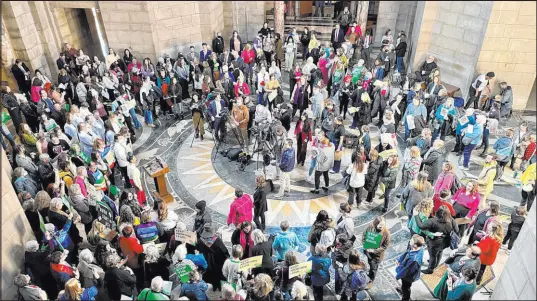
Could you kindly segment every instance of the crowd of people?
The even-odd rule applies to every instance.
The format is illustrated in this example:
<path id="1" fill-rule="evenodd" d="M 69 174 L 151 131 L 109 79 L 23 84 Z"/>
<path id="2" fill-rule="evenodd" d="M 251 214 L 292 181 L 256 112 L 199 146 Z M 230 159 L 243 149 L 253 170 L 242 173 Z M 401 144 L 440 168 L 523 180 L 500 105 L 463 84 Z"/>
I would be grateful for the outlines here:
<path id="1" fill-rule="evenodd" d="M 36 239 L 25 243 L 25 269 L 13 279 L 23 300 L 118 300 L 125 297 L 141 300 L 208 300 L 209 290 L 220 290 L 222 300 L 323 300 L 329 289 L 341 300 L 356 300 L 373 287 L 379 266 L 390 243 L 390 233 L 382 214 L 378 214 L 363 233 L 356 233 L 352 213 L 354 204 L 371 203 L 380 189 L 383 214 L 388 211 L 393 200 L 400 202 L 411 236 L 407 251 L 398 258 L 396 272 L 402 300 L 410 300 L 411 285 L 423 274 L 431 274 L 441 263 L 444 249 L 453 249 L 444 263 L 449 267 L 433 295 L 442 300 L 470 300 L 487 267 L 493 266 L 501 245 L 510 251 L 536 195 L 535 133 L 530 133 L 526 124 L 506 131 L 489 150 L 489 135 L 496 132 L 500 118 L 511 114 L 512 90 L 505 82 L 500 83 L 501 93 L 492 97 L 490 82 L 495 73 L 482 74 L 472 83 L 465 110 L 460 99 L 450 97 L 440 79 L 441 72 L 431 55 L 414 74 L 405 76 L 406 35 L 402 31 L 394 42 L 390 29 L 383 35 L 381 53 L 371 61 L 372 33 L 353 22 L 346 5 L 340 14 L 329 44 L 321 45 L 307 27 L 299 35 L 294 27 L 285 38 L 264 24 L 252 43 L 244 43 L 236 30 L 227 44 L 219 32 L 210 45 L 203 43 L 199 52 L 191 45 L 190 53 L 159 57 L 155 65 L 150 58 L 136 58 L 134 49 L 125 49 L 121 57 L 112 48 L 106 58 L 92 57 L 66 43 L 57 63 L 59 74 L 55 83 L 39 70 L 32 72 L 18 58 L 12 69 L 19 88 L 17 94 L 8 86 L 2 87 L 2 104 L 12 122 L 14 134 L 2 123 L 2 146 L 10 155 L 13 185 Z M 207 127 L 218 143 L 226 141 L 228 128 L 235 132 L 244 152 L 251 152 L 256 132 L 273 132 L 267 140 L 273 146 L 279 189 L 274 198 L 284 198 L 291 189 L 292 171 L 300 168 L 312 178 L 312 194 L 330 191 L 329 173 L 342 173 L 342 182 L 349 195 L 338 216 L 319 211 L 308 235 L 310 258 L 303 258 L 298 252 L 299 241 L 292 229 L 292 221 L 283 221 L 278 234 L 266 236 L 265 216 L 270 185 L 266 176 L 257 176 L 255 193 L 251 196 L 236 188 L 227 223 L 234 228 L 229 250 L 217 230 L 206 201 L 198 201 L 193 225 L 188 227 L 164 201 L 147 197 L 133 148 L 142 115 L 146 127 L 155 127 L 159 118 L 182 117 L 191 112 L 195 137 L 202 141 Z M 503 228 L 497 200 L 487 200 L 508 163 L 511 170 L 521 174 L 522 202 L 513 212 L 508 229 Z M 469 170 L 471 153 L 479 143 L 486 163 L 476 179 L 457 178 L 453 162 L 447 161 L 446 136 L 456 136 L 455 150 L 462 170 Z M 305 261 L 312 261 L 311 272 L 290 278 L 290 267 Z M 245 271 L 240 269 L 241 260 L 262 255 L 261 265 Z M 399 158 L 395 133 L 404 130 L 405 154 Z M 196 232 L 195 242 L 178 239 L 175 230 Z M 344 148 L 352 149 L 351 165 L 340 168 Z M 281 86 L 286 72 L 289 78 L 290 95 L 285 97 Z M 372 146 L 371 127 L 378 127 L 380 143 Z M 427 268 L 420 271 L 426 249 L 429 259 Z M 300 49 L 303 61 L 296 58 Z M 347 119 L 352 125 L 345 129 Z"/>

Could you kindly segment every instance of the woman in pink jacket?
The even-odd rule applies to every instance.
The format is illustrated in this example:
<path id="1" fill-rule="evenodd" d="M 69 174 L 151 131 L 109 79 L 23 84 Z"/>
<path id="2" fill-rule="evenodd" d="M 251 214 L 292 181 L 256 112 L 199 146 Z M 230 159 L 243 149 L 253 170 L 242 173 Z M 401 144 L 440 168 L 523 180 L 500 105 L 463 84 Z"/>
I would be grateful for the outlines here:
<path id="1" fill-rule="evenodd" d="M 250 195 L 244 194 L 242 190 L 236 188 L 235 193 L 236 198 L 232 203 L 230 207 L 230 211 L 228 216 L 227 223 L 228 226 L 234 224 L 237 228 L 242 222 L 247 221 L 251 223 L 253 219 L 253 201 Z"/>
<path id="2" fill-rule="evenodd" d="M 434 187 L 434 194 L 440 194 L 440 192 L 444 189 L 451 191 L 452 186 L 455 180 L 455 175 L 453 169 L 453 163 L 449 162 L 444 162 L 443 164 L 442 171 L 439 176 L 435 182 Z"/>

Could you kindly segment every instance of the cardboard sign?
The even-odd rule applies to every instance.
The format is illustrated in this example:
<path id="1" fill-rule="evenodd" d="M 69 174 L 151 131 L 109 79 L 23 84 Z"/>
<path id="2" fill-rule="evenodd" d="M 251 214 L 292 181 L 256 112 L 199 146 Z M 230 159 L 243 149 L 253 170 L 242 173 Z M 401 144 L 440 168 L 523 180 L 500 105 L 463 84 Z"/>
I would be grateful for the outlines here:
<path id="1" fill-rule="evenodd" d="M 444 107 L 444 108 L 441 109 L 440 114 L 444 119 L 447 119 L 448 111 L 448 109 Z"/>
<path id="2" fill-rule="evenodd" d="M 411 130 L 415 129 L 415 127 L 414 116 L 412 115 L 408 115 L 406 118 L 408 129 Z"/>
<path id="3" fill-rule="evenodd" d="M 191 265 L 182 265 L 180 266 L 175 268 L 174 270 L 178 278 L 180 279 L 181 283 L 187 283 L 189 280 L 189 274 L 192 270 L 193 269 L 189 266 Z"/>
<path id="4" fill-rule="evenodd" d="M 39 221 L 40 223 L 40 228 L 43 234 L 47 233 L 46 232 L 45 224 L 43 218 L 39 212 L 38 210 Z"/>
<path id="5" fill-rule="evenodd" d="M 260 256 L 257 256 L 245 259 L 240 261 L 239 268 L 238 272 L 246 271 L 251 270 L 249 269 L 260 267 L 262 264 L 262 255 L 258 255 Z"/>
<path id="6" fill-rule="evenodd" d="M 163 281 L 162 292 L 164 294 L 169 296 L 171 295 L 172 285 L 173 283 L 170 281 Z"/>
<path id="7" fill-rule="evenodd" d="M 131 297 L 127 296 L 126 296 L 122 294 L 121 297 L 120 301 L 121 300 L 133 300 Z"/>
<path id="8" fill-rule="evenodd" d="M 97 201 L 97 214 L 99 222 L 103 224 L 106 227 L 110 229 L 115 229 L 115 223 L 113 219 L 113 213 L 112 211 L 107 204 L 101 201 Z"/>
<path id="9" fill-rule="evenodd" d="M 463 126 L 467 123 L 470 121 L 469 120 L 467 116 L 465 115 L 463 116 L 462 117 L 458 119 L 458 121 L 462 127 Z"/>
<path id="10" fill-rule="evenodd" d="M 303 276 L 308 273 L 312 272 L 312 261 L 308 261 L 302 263 L 296 264 L 289 267 L 289 279 L 299 276 Z"/>
<path id="11" fill-rule="evenodd" d="M 381 233 L 369 232 L 367 232 L 365 233 L 366 237 L 363 246 L 364 249 L 375 249 L 379 248 L 382 235 Z"/>
<path id="12" fill-rule="evenodd" d="M 197 241 L 197 236 L 196 232 L 193 232 L 185 230 L 175 229 L 175 240 L 190 244 L 191 245 L 195 245 Z"/>
<path id="13" fill-rule="evenodd" d="M 467 128 L 467 133 L 473 133 L 474 127 L 472 124 L 469 124 Z"/>

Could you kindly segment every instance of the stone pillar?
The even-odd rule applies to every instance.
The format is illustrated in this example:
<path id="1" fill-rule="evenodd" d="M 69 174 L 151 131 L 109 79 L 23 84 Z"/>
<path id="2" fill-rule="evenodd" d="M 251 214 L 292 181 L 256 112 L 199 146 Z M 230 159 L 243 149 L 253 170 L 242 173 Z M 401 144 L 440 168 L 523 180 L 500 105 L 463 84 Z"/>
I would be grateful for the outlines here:
<path id="1" fill-rule="evenodd" d="M 1 151 L 2 168 L 1 171 L 2 187 L 1 197 L 2 243 L 2 271 L 1 300 L 16 300 L 17 287 L 13 283 L 14 277 L 19 273 L 24 271 L 24 261 L 25 245 L 27 241 L 35 239 L 34 235 L 19 201 L 11 182 L 11 176 L 12 172 L 10 164 L 3 149 Z"/>
<path id="2" fill-rule="evenodd" d="M 514 245 L 511 253 L 505 264 L 501 275 L 496 275 L 499 279 L 490 300 L 536 300 L 536 294 L 535 280 L 536 274 L 536 260 L 535 256 L 536 250 L 536 208 L 537 206 L 533 205 L 529 213 Z"/>
<path id="3" fill-rule="evenodd" d="M 374 34 L 374 45 L 380 47 L 382 37 L 387 29 L 391 29 L 395 39 L 396 36 L 394 32 L 398 14 L 399 8 L 401 1 L 380 1 L 379 6 L 378 16 L 375 33 Z"/>
<path id="4" fill-rule="evenodd" d="M 354 1 L 351 3 L 353 3 L 357 2 L 356 15 L 356 21 L 360 27 L 364 35 L 367 28 L 367 22 L 369 6 L 369 1 Z"/>
<path id="5" fill-rule="evenodd" d="M 295 1 L 295 17 L 300 17 L 300 1 Z"/>
<path id="6" fill-rule="evenodd" d="M 274 12 L 275 28 L 275 32 L 278 33 L 283 36 L 284 32 L 284 18 L 285 20 L 284 13 L 284 1 L 274 1 Z"/>

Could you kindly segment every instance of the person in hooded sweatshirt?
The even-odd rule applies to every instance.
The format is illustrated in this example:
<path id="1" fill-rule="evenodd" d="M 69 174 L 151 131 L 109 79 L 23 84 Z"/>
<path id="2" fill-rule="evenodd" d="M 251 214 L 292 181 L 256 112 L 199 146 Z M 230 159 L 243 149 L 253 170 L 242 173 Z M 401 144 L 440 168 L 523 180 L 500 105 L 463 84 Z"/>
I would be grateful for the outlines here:
<path id="1" fill-rule="evenodd" d="M 417 234 L 414 234 L 411 239 L 409 249 L 397 259 L 396 266 L 396 279 L 401 281 L 402 286 L 396 288 L 397 292 L 402 295 L 402 300 L 410 300 L 412 283 L 416 281 L 420 278 L 420 267 L 423 262 L 423 258 L 424 252 L 423 247 L 425 243 L 423 237 Z"/>
<path id="2" fill-rule="evenodd" d="M 280 223 L 280 228 L 281 230 L 276 236 L 272 246 L 275 252 L 279 262 L 284 261 L 286 253 L 290 250 L 295 250 L 299 247 L 299 242 L 298 238 L 294 232 L 289 231 L 289 223 L 286 219 Z"/>

